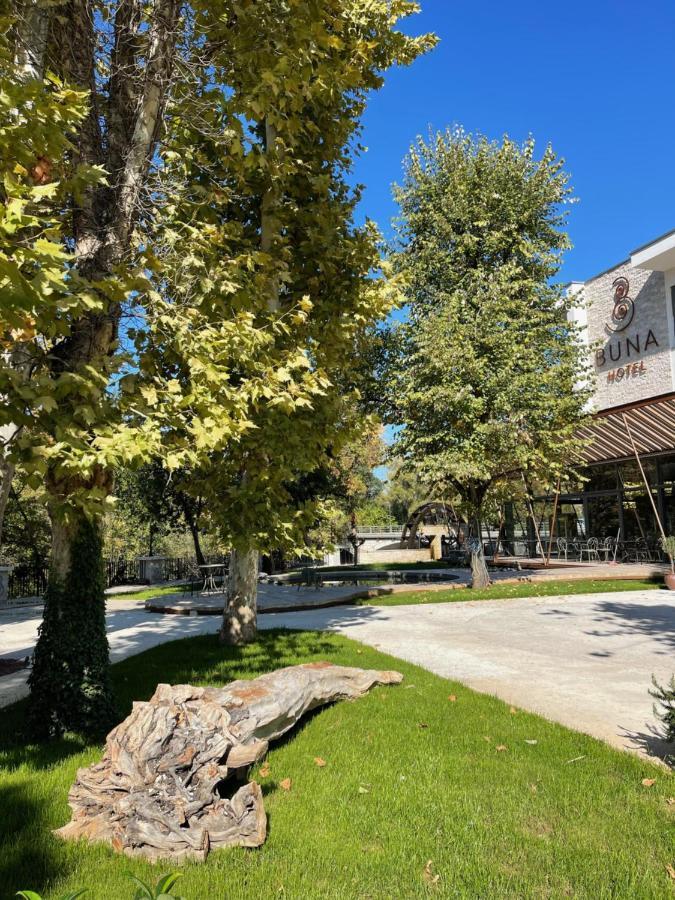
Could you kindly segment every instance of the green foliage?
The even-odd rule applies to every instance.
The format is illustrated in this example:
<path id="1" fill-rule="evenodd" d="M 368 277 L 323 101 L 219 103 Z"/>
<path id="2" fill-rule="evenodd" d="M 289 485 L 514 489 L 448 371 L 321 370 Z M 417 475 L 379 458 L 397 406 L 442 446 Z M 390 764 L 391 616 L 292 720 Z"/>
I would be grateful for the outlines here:
<path id="1" fill-rule="evenodd" d="M 669 558 L 672 573 L 675 574 L 675 536 L 671 535 L 660 538 L 660 543 L 663 550 Z"/>
<path id="2" fill-rule="evenodd" d="M 428 488 L 424 486 L 418 474 L 413 470 L 406 469 L 402 464 L 401 460 L 393 459 L 390 465 L 388 478 L 381 499 L 387 506 L 390 511 L 390 520 L 403 524 L 408 521 L 413 511 L 424 502 L 430 499 Z"/>
<path id="3" fill-rule="evenodd" d="M 653 689 L 649 693 L 658 701 L 654 706 L 655 715 L 664 723 L 664 736 L 667 742 L 675 742 L 675 675 L 673 675 L 667 684 L 662 686 L 652 676 Z"/>
<path id="4" fill-rule="evenodd" d="M 201 8 L 195 24 L 215 49 L 204 70 L 195 59 L 195 78 L 174 94 L 157 195 L 170 195 L 170 216 L 157 220 L 146 267 L 168 283 L 137 342 L 142 378 L 153 380 L 139 409 L 145 414 L 165 417 L 163 436 L 169 467 L 187 465 L 210 470 L 209 498 L 218 508 L 223 540 L 236 546 L 302 546 L 308 528 L 316 523 L 319 501 L 307 496 L 299 505 L 292 485 L 329 466 L 362 422 L 358 404 L 360 378 L 353 374 L 362 350 L 372 345 L 374 324 L 391 307 L 395 292 L 381 277 L 377 233 L 372 224 L 356 227 L 353 213 L 360 194 L 349 186 L 349 173 L 358 148 L 359 122 L 369 91 L 381 86 L 384 71 L 394 64 L 407 64 L 435 42 L 432 37 L 410 38 L 395 28 L 398 19 L 415 11 L 415 4 L 325 0 L 311 4 L 266 2 L 230 5 Z M 214 83 L 228 86 L 214 94 Z"/>
<path id="5" fill-rule="evenodd" d="M 479 514 L 488 490 L 522 475 L 549 485 L 573 475 L 570 464 L 577 442 L 573 434 L 581 421 L 588 393 L 577 385 L 587 369 L 578 333 L 565 316 L 573 303 L 553 281 L 569 241 L 563 229 L 570 192 L 567 174 L 549 146 L 537 160 L 532 139 L 520 147 L 507 138 L 500 144 L 454 130 L 417 142 L 407 159 L 404 182 L 395 192 L 401 209 L 398 231 L 401 246 L 393 261 L 405 280 L 410 319 L 400 330 L 401 350 L 393 381 L 395 417 L 402 424 L 393 451 L 425 481 L 459 496 L 463 514 L 472 519 Z"/>
<path id="6" fill-rule="evenodd" d="M 134 895 L 133 900 L 172 900 L 185 900 L 181 896 L 171 892 L 171 889 L 181 876 L 181 873 L 175 872 L 161 876 L 154 886 L 149 885 L 134 875 L 129 876 L 135 883 L 138 887 Z"/>
<path id="7" fill-rule="evenodd" d="M 29 678 L 31 693 L 29 712 L 31 730 L 37 737 L 58 736 L 67 731 L 82 732 L 100 736 L 112 727 L 116 718 L 109 672 L 109 650 L 105 627 L 104 582 L 100 538 L 97 525 L 82 515 L 72 533 L 70 564 L 65 580 L 61 582 L 52 573 L 44 600 L 44 612 Z"/>
<path id="8" fill-rule="evenodd" d="M 16 892 L 16 896 L 24 899 L 22 900 L 43 900 L 42 896 L 33 891 L 26 890 Z M 64 894 L 57 900 L 77 900 L 77 898 L 81 897 L 87 893 L 87 889 L 82 889 Z"/>
<path id="9" fill-rule="evenodd" d="M 379 498 L 365 502 L 355 510 L 356 520 L 359 525 L 383 525 L 392 521 L 392 517 L 387 506 L 383 504 Z"/>
<path id="10" fill-rule="evenodd" d="M 20 473 L 13 478 L 3 525 L 1 558 L 20 566 L 43 566 L 48 558 L 51 537 L 49 520 L 43 490 L 37 490 L 29 485 L 26 476 Z"/>
<path id="11" fill-rule="evenodd" d="M 170 873 L 159 878 L 155 885 L 148 884 L 132 874 L 127 876 L 138 886 L 133 896 L 133 900 L 185 900 L 179 895 L 171 892 L 172 887 L 181 876 L 181 873 Z M 24 900 L 43 900 L 42 896 L 30 890 L 18 891 L 16 895 Z M 75 900 L 89 892 L 86 888 L 62 895 L 58 900 Z"/>
<path id="12" fill-rule="evenodd" d="M 90 472 L 94 461 L 89 435 L 93 424 L 110 421 L 114 409 L 106 390 L 116 363 L 103 359 L 97 367 L 84 364 L 67 369 L 54 367 L 55 350 L 70 339 L 74 325 L 84 315 L 105 313 L 111 304 L 127 294 L 126 282 L 113 275 L 93 281 L 83 278 L 77 270 L 70 237 L 73 199 L 95 184 L 102 185 L 106 178 L 100 167 L 74 163 L 76 136 L 87 114 L 87 91 L 74 89 L 51 73 L 44 79 L 18 79 L 8 20 L 3 18 L 0 41 L 0 292 L 2 299 L 0 323 L 0 425 L 14 430 L 9 449 L 35 487 L 42 487 L 46 471 L 52 463 L 59 465 L 62 477 L 67 471 Z M 104 494 L 94 488 L 79 493 L 75 503 L 94 507 L 102 502 Z"/>

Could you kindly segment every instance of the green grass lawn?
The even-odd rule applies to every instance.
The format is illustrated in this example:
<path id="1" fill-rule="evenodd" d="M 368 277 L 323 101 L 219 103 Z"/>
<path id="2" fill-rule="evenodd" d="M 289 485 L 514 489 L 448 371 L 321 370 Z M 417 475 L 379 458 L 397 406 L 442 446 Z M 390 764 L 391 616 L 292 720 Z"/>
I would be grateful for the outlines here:
<path id="1" fill-rule="evenodd" d="M 133 600 L 143 601 L 164 595 L 179 594 L 183 593 L 183 587 L 180 585 L 162 587 L 158 586 L 153 587 L 141 588 L 137 591 L 128 593 L 110 594 L 106 594 L 106 602 L 114 601 Z M 197 586 L 194 592 L 198 592 L 200 588 Z M 189 596 L 189 591 L 187 591 L 185 596 Z"/>
<path id="2" fill-rule="evenodd" d="M 565 581 L 506 584 L 497 583 L 484 590 L 474 590 L 470 588 L 451 588 L 447 590 L 400 592 L 356 601 L 361 604 L 380 606 L 413 605 L 420 604 L 530 597 L 551 596 L 653 589 L 663 588 L 661 583 L 648 580 L 605 581 L 601 580 L 584 579 L 579 581 L 569 580 Z"/>
<path id="3" fill-rule="evenodd" d="M 675 896 L 666 866 L 673 863 L 674 782 L 666 771 L 587 737 L 343 638 L 314 632 L 263 632 L 258 643 L 241 650 L 220 648 L 212 636 L 166 644 L 114 666 L 114 678 L 125 714 L 132 700 L 148 698 L 158 681 L 221 684 L 238 677 L 251 677 L 282 665 L 321 659 L 349 665 L 399 669 L 406 677 L 401 686 L 377 689 L 357 702 L 337 704 L 314 715 L 269 753 L 270 776 L 261 779 L 269 818 L 269 837 L 262 849 L 215 851 L 204 864 L 186 863 L 177 889 L 189 900 L 246 900 L 256 898 L 372 898 L 460 897 L 465 898 L 663 898 Z M 0 714 L 0 897 L 9 899 L 18 888 L 33 888 L 51 899 L 82 885 L 90 888 L 92 899 L 122 900 L 133 895 L 126 872 L 154 882 L 174 864 L 151 865 L 115 855 L 109 847 L 60 842 L 49 830 L 68 821 L 67 792 L 78 768 L 99 759 L 101 750 L 74 737 L 46 746 L 22 744 L 20 733 L 22 705 Z M 428 860 L 432 877 L 440 876 L 435 885 L 423 876 Z M 291 778 L 291 791 L 280 790 L 279 781 Z M 653 787 L 642 786 L 643 778 L 656 778 Z M 318 755 L 327 761 L 323 769 L 314 764 Z"/>

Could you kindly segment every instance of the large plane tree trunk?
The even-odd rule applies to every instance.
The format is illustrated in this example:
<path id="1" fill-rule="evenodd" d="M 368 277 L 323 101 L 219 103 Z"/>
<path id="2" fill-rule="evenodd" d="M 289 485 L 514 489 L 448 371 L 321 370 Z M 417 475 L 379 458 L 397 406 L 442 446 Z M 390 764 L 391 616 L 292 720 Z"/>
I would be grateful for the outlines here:
<path id="1" fill-rule="evenodd" d="M 83 515 L 73 516 L 66 522 L 54 512 L 52 526 L 52 559 L 43 617 L 29 681 L 31 692 L 29 715 L 31 730 L 36 737 L 57 737 L 68 731 L 80 731 L 101 736 L 112 726 L 116 715 L 109 669 L 109 651 L 105 625 L 105 589 L 101 552 L 101 540 L 97 525 Z"/>
<path id="2" fill-rule="evenodd" d="M 257 600 L 259 557 L 258 551 L 254 549 L 235 550 L 231 553 L 228 573 L 226 601 L 220 633 L 221 641 L 226 644 L 241 645 L 255 641 L 257 634 Z"/>

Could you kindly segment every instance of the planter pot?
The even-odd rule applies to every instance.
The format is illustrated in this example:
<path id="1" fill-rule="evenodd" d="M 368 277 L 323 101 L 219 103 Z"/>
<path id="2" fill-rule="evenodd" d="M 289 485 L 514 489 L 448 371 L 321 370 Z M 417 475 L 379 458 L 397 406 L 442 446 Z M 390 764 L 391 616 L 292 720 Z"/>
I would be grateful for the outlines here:
<path id="1" fill-rule="evenodd" d="M 666 587 L 670 590 L 675 590 L 675 574 L 669 573 L 664 576 L 664 580 Z"/>

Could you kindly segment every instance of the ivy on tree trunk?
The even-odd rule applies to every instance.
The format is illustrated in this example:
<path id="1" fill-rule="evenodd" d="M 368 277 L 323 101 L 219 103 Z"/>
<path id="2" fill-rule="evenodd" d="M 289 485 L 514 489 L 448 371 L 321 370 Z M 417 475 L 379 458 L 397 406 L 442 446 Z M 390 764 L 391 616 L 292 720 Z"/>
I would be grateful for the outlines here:
<path id="1" fill-rule="evenodd" d="M 116 714 L 110 678 L 109 649 L 105 628 L 105 603 L 102 546 L 98 528 L 94 522 L 81 515 L 74 524 L 67 524 L 55 517 L 53 524 L 53 557 L 43 616 L 29 681 L 31 691 L 29 713 L 31 732 L 38 737 L 54 737 L 70 730 L 98 736 L 106 733 L 115 722 Z"/>

